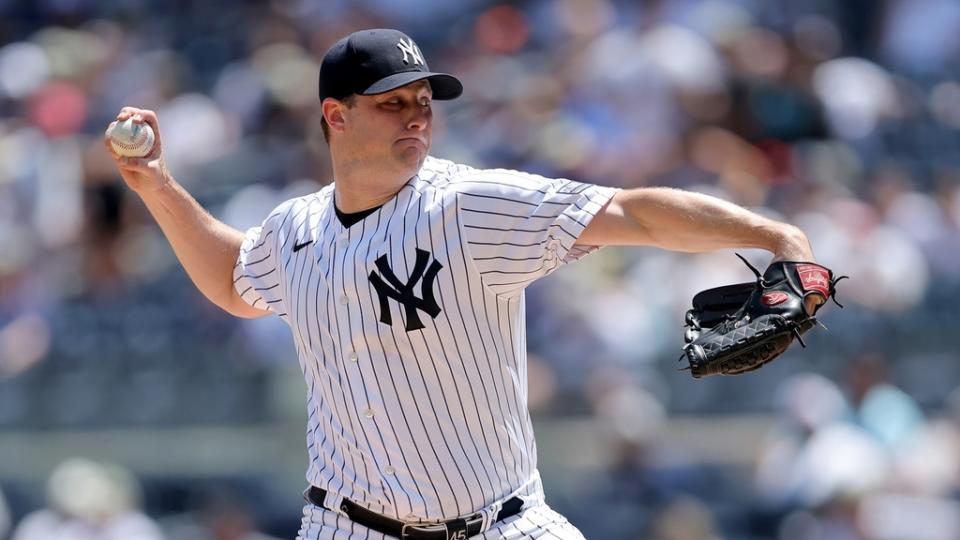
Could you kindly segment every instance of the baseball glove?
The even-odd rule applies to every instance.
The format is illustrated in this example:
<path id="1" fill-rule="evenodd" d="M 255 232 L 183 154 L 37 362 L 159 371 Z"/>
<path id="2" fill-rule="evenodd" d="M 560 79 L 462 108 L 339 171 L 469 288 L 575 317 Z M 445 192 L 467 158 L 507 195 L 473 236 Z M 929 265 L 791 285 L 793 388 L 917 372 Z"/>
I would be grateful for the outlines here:
<path id="1" fill-rule="evenodd" d="M 847 276 L 835 278 L 830 270 L 816 263 L 784 261 L 772 263 L 762 275 L 744 257 L 737 255 L 757 276 L 757 281 L 718 287 L 702 291 L 695 295 L 692 302 L 693 306 L 686 314 L 684 357 L 688 360 L 690 373 L 696 378 L 717 374 L 734 375 L 753 371 L 774 360 L 789 348 L 795 338 L 805 347 L 801 336 L 818 323 L 814 314 L 829 298 L 841 307 L 834 297 L 836 283 Z M 811 295 L 820 295 L 820 301 L 813 310 L 813 314 L 807 313 L 806 300 Z"/>

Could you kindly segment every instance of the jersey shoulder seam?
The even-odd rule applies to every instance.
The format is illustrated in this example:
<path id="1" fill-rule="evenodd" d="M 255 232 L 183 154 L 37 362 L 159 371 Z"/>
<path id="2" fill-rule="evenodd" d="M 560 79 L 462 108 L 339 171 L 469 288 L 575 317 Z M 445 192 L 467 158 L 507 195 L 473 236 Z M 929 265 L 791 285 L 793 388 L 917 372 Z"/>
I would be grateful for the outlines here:
<path id="1" fill-rule="evenodd" d="M 464 164 L 460 164 L 446 159 L 430 157 L 418 175 L 418 181 L 414 183 L 415 190 L 420 191 L 427 189 L 437 190 L 442 191 L 457 183 L 460 178 L 476 170 L 475 168 Z"/>

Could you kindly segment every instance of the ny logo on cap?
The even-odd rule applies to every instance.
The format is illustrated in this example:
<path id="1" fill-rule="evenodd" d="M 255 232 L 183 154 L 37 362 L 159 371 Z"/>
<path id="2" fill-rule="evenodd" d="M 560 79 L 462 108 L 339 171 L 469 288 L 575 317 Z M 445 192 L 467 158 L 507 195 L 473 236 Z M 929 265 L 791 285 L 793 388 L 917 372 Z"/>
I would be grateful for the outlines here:
<path id="1" fill-rule="evenodd" d="M 402 37 L 396 46 L 403 52 L 403 62 L 409 65 L 408 56 L 408 52 L 412 59 L 415 65 L 425 65 L 425 62 L 418 46 L 410 39 L 404 40 Z"/>

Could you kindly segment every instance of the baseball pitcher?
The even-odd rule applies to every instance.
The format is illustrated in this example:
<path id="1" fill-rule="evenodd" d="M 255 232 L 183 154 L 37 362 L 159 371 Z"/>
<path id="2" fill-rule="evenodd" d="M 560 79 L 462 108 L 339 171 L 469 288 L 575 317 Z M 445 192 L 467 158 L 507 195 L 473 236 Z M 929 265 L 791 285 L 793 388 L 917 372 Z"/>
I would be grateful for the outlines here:
<path id="1" fill-rule="evenodd" d="M 777 261 L 796 261 L 817 269 L 807 237 L 795 227 L 765 218 L 713 197 L 671 189 L 647 188 L 623 190 L 503 169 L 483 170 L 431 156 L 434 100 L 455 100 L 464 88 L 455 76 L 431 71 L 414 40 L 396 30 L 376 29 L 353 33 L 336 43 L 324 57 L 319 74 L 319 104 L 332 157 L 334 182 L 315 193 L 284 202 L 253 229 L 237 232 L 211 216 L 180 186 L 165 165 L 160 124 L 153 111 L 123 107 L 116 121 L 150 125 L 156 137 L 146 157 L 122 157 L 105 139 L 126 184 L 142 198 L 200 292 L 224 310 L 241 318 L 276 315 L 290 326 L 307 386 L 309 464 L 300 539 L 358 538 L 422 539 L 583 538 L 577 529 L 545 503 L 537 466 L 536 444 L 528 410 L 524 289 L 533 281 L 606 245 L 649 245 L 688 253 L 732 247 L 767 249 Z M 831 294 L 831 274 L 825 286 L 802 288 L 795 295 L 807 316 Z M 687 347 L 690 362 L 711 362 L 712 349 L 705 348 L 700 328 Z M 736 370 L 698 368 L 697 375 Z"/>

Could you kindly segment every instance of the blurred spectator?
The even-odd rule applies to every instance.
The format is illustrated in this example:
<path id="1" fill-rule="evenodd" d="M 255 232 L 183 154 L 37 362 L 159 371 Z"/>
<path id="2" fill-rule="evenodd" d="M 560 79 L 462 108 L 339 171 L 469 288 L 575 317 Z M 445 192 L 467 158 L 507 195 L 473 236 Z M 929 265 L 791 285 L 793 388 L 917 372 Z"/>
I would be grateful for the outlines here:
<path id="1" fill-rule="evenodd" d="M 929 421 L 910 396 L 887 382 L 886 362 L 879 355 L 864 355 L 851 365 L 848 389 L 854 408 L 848 408 L 836 385 L 817 375 L 799 375 L 787 381 L 780 392 L 781 403 L 788 404 L 780 428 L 771 434 L 757 469 L 758 492 L 766 499 L 770 496 L 784 516 L 777 535 L 783 540 L 831 540 L 838 538 L 870 540 L 947 540 L 960 534 L 960 505 L 954 497 L 960 480 L 960 432 L 953 423 Z M 782 430 L 792 425 L 801 429 Z"/>
<path id="2" fill-rule="evenodd" d="M 708 507 L 698 500 L 689 497 L 676 500 L 661 510 L 654 520 L 653 533 L 650 537 L 654 540 L 721 540 L 721 536 L 717 533 L 714 519 Z"/>
<path id="3" fill-rule="evenodd" d="M 259 531 L 254 521 L 252 509 L 236 489 L 225 487 L 213 487 L 202 490 L 190 504 L 189 512 L 167 521 L 164 526 L 172 540 L 278 540 Z"/>
<path id="4" fill-rule="evenodd" d="M 0 538 L 6 538 L 11 528 L 11 518 L 9 509 L 2 491 L 0 491 Z"/>
<path id="5" fill-rule="evenodd" d="M 849 419 L 851 413 L 842 392 L 835 383 L 817 374 L 799 374 L 789 378 L 778 386 L 776 396 L 779 416 L 776 423 L 761 447 L 755 473 L 756 490 L 766 505 L 782 509 L 809 502 L 802 500 L 805 483 L 812 480 L 813 472 L 804 467 L 821 467 L 811 456 L 804 459 L 814 435 L 830 426 L 841 424 Z"/>
<path id="6" fill-rule="evenodd" d="M 202 516 L 206 528 L 209 533 L 208 540 L 280 540 L 275 537 L 265 535 L 258 531 L 249 514 L 242 508 L 231 506 L 220 506 L 222 507 L 205 509 Z"/>
<path id="7" fill-rule="evenodd" d="M 63 462 L 51 474 L 47 487 L 48 508 L 31 513 L 20 522 L 13 534 L 12 540 L 160 540 L 164 538 L 158 526 L 139 510 L 139 489 L 135 479 L 128 471 L 116 465 L 104 464 L 77 458 Z"/>

